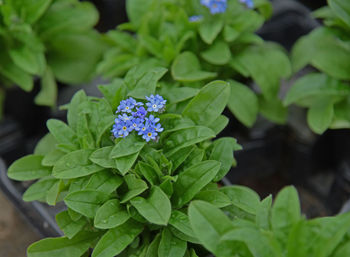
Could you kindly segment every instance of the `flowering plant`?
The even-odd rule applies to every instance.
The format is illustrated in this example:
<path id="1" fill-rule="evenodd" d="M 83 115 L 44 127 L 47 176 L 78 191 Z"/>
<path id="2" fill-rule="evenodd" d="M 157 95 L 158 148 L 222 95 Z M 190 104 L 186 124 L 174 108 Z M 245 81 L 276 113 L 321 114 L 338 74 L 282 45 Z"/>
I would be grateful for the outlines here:
<path id="1" fill-rule="evenodd" d="M 318 70 L 317 71 L 306 75 L 296 81 L 289 91 L 284 101 L 284 105 L 296 104 L 300 106 L 308 108 L 307 121 L 311 129 L 315 132 L 321 134 L 327 129 L 350 128 L 350 32 L 350 14 L 349 1 L 345 0 L 328 0 L 329 5 L 316 11 L 313 16 L 324 19 L 324 25 L 316 29 L 309 34 L 301 38 L 295 45 L 292 52 L 292 61 L 294 70 L 297 71 L 309 64 Z"/>
<path id="2" fill-rule="evenodd" d="M 227 103 L 230 91 L 229 83 L 219 81 L 215 81 L 208 84 L 189 99 L 185 96 L 180 95 L 165 99 L 155 92 L 159 80 L 166 71 L 162 68 L 148 69 L 137 67 L 123 79 L 119 79 L 100 87 L 105 98 L 88 97 L 82 90 L 75 94 L 67 108 L 67 124 L 61 121 L 52 119 L 47 122 L 49 133 L 38 144 L 33 154 L 19 159 L 9 167 L 8 176 L 13 179 L 22 181 L 39 179 L 22 195 L 25 201 L 39 200 L 53 205 L 63 200 L 68 209 L 57 215 L 55 219 L 66 236 L 59 238 L 48 238 L 35 243 L 28 248 L 28 257 L 47 256 L 53 257 L 57 256 L 76 257 L 89 255 L 89 248 L 93 248 L 92 257 L 135 256 L 195 256 L 203 251 L 189 224 L 187 213 L 188 204 L 193 199 L 199 199 L 215 203 L 221 198 L 229 206 L 230 202 L 225 194 L 219 191 L 217 184 L 235 163 L 233 151 L 241 148 L 232 137 L 211 141 L 227 124 L 227 118 L 221 114 Z M 157 137 L 148 136 L 149 131 L 158 131 Z M 142 130 L 143 126 L 147 127 L 140 137 L 138 133 Z M 129 132 L 125 134 L 124 125 Z"/>
<path id="3" fill-rule="evenodd" d="M 77 0 L 5 0 L 0 2 L 0 84 L 5 87 L 0 88 L 0 107 L 5 96 L 5 88 L 9 86 L 16 85 L 26 91 L 30 91 L 34 88 L 33 77 L 41 77 L 41 90 L 35 99 L 35 103 L 39 105 L 53 106 L 56 102 L 57 93 L 56 80 L 70 84 L 81 83 L 91 78 L 105 46 L 100 37 L 93 29 L 98 20 L 98 12 L 92 4 L 86 2 L 82 3 Z"/>
<path id="4" fill-rule="evenodd" d="M 264 42 L 255 32 L 271 14 L 271 7 L 269 1 L 263 0 L 164 0 L 127 0 L 127 11 L 130 22 L 120 25 L 117 30 L 111 31 L 107 34 L 111 47 L 106 53 L 103 61 L 99 64 L 98 71 L 106 77 L 113 78 L 124 75 L 127 70 L 138 64 L 146 62 L 150 65 L 168 67 L 172 74 L 165 79 L 176 90 L 182 86 L 197 88 L 203 87 L 208 80 L 216 78 L 229 81 L 231 85 L 231 94 L 228 107 L 238 120 L 249 127 L 254 124 L 259 112 L 274 122 L 285 123 L 287 113 L 278 96 L 280 80 L 287 77 L 292 73 L 289 60 L 283 49 L 274 43 Z M 251 77 L 258 86 L 254 89 L 247 85 Z"/>

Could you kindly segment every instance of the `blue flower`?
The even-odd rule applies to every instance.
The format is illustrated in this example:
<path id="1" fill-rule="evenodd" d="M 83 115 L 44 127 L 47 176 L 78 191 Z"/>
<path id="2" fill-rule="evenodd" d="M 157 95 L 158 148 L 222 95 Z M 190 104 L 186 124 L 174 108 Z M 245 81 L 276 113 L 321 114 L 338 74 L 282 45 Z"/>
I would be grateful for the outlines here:
<path id="1" fill-rule="evenodd" d="M 247 6 L 247 8 L 252 9 L 254 8 L 254 4 L 253 0 L 241 0 L 239 1 Z"/>
<path id="2" fill-rule="evenodd" d="M 139 128 L 138 135 L 142 135 L 148 130 L 149 126 L 148 124 L 141 124 L 141 126 Z"/>
<path id="3" fill-rule="evenodd" d="M 160 123 L 154 125 L 154 130 L 157 132 L 161 132 L 165 129 L 163 128 L 162 128 Z"/>
<path id="4" fill-rule="evenodd" d="M 166 99 L 165 101 L 162 96 L 158 95 L 150 95 L 148 98 L 146 95 L 146 98 L 149 102 L 146 103 L 147 108 L 148 107 L 147 111 L 150 112 L 162 112 L 164 109 L 166 103 Z"/>
<path id="5" fill-rule="evenodd" d="M 131 131 L 133 130 L 132 123 L 133 122 L 129 121 L 126 122 L 116 119 L 116 123 L 113 126 L 112 132 L 116 138 L 120 137 L 124 137 L 128 136 Z"/>
<path id="6" fill-rule="evenodd" d="M 156 140 L 157 136 L 158 136 L 158 134 L 155 130 L 155 129 L 151 127 L 150 126 L 147 130 L 143 131 L 142 136 L 142 138 L 146 140 L 146 142 L 149 142 L 152 138 L 152 140 Z"/>
<path id="7" fill-rule="evenodd" d="M 147 112 L 145 108 L 144 107 L 141 107 L 137 108 L 137 111 L 131 114 L 135 117 L 138 117 L 144 119 L 147 114 Z"/>
<path id="8" fill-rule="evenodd" d="M 149 124 L 151 126 L 160 121 L 160 120 L 159 118 L 155 118 L 154 115 L 150 115 L 147 119 L 146 117 L 146 124 Z"/>
<path id="9" fill-rule="evenodd" d="M 227 0 L 201 0 L 201 4 L 205 6 L 210 10 L 211 14 L 224 13 L 226 11 L 227 7 Z"/>
<path id="10" fill-rule="evenodd" d="M 136 131 L 140 131 L 140 129 L 144 126 L 143 122 L 144 124 L 144 119 L 139 118 L 135 118 L 131 120 L 132 124 L 132 128 Z"/>
<path id="11" fill-rule="evenodd" d="M 120 103 L 116 112 L 116 113 L 123 112 L 131 113 L 133 108 L 137 106 L 141 106 L 144 104 L 142 103 L 137 101 L 131 97 L 129 99 L 123 100 Z"/>
<path id="12" fill-rule="evenodd" d="M 189 21 L 192 22 L 196 22 L 202 20 L 203 16 L 201 15 L 196 15 L 189 17 Z"/>
<path id="13" fill-rule="evenodd" d="M 132 116 L 128 116 L 127 114 L 122 114 L 124 115 L 118 115 L 118 118 L 120 121 L 127 122 L 132 120 Z"/>

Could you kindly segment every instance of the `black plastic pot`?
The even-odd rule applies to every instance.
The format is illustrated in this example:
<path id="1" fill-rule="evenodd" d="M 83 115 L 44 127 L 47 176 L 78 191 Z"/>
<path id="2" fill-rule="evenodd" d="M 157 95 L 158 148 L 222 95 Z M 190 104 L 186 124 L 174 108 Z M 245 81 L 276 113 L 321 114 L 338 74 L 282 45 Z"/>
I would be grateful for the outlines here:
<path id="1" fill-rule="evenodd" d="M 307 34 L 319 25 L 311 16 L 311 11 L 306 6 L 299 2 L 294 0 L 272 0 L 273 8 L 273 14 L 272 18 L 265 23 L 258 33 L 263 39 L 270 41 L 278 42 L 288 50 L 290 50 L 296 41 L 302 36 Z"/>
<path id="2" fill-rule="evenodd" d="M 115 29 L 117 25 L 128 21 L 127 15 L 126 13 L 125 0 L 87 0 L 93 3 L 94 3 L 100 14 L 100 19 L 98 24 L 97 25 L 97 29 L 102 32 L 107 32 L 108 30 Z"/>

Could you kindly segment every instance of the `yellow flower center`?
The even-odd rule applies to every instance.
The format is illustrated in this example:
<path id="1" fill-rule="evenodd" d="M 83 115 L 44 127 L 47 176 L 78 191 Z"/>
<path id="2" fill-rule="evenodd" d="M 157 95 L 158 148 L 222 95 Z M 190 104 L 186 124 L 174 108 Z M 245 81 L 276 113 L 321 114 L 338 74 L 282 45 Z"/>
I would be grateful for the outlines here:
<path id="1" fill-rule="evenodd" d="M 153 134 L 149 132 L 147 135 L 149 136 L 147 137 L 151 137 L 152 135 Z"/>
<path id="2" fill-rule="evenodd" d="M 127 127 L 125 125 L 122 129 L 125 131 L 126 129 L 127 131 Z"/>

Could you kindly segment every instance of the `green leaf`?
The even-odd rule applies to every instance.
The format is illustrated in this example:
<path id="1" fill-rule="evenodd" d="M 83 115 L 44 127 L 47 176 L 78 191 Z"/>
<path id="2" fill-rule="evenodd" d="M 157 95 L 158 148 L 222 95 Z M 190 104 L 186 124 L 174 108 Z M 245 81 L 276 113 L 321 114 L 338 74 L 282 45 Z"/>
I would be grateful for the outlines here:
<path id="1" fill-rule="evenodd" d="M 160 234 L 157 234 L 153 240 L 150 244 L 147 250 L 145 257 L 158 257 L 158 252 L 159 244 L 161 239 Z"/>
<path id="2" fill-rule="evenodd" d="M 266 43 L 264 44 L 256 45 L 245 48 L 244 51 L 241 51 L 235 55 L 236 62 L 240 63 L 247 69 L 254 80 L 260 87 L 264 96 L 268 99 L 276 97 L 279 91 L 280 85 L 280 81 L 282 78 L 286 78 L 290 76 L 292 71 L 290 62 L 286 54 L 282 51 L 280 47 L 275 45 L 271 43 Z"/>
<path id="3" fill-rule="evenodd" d="M 92 154 L 93 150 L 82 149 L 69 153 L 58 160 L 53 169 L 53 175 L 57 178 L 65 179 L 76 178 L 86 176 L 95 173 L 104 169 L 104 168 L 94 164 L 89 160 L 90 155 Z"/>
<path id="4" fill-rule="evenodd" d="M 225 25 L 223 32 L 223 34 L 225 41 L 229 42 L 233 42 L 236 38 L 237 39 L 240 34 L 240 32 L 236 29 L 228 25 Z"/>
<path id="5" fill-rule="evenodd" d="M 229 219 L 221 210 L 214 206 L 208 203 L 201 201 L 193 201 L 190 205 L 188 211 L 189 219 L 193 230 L 197 238 L 198 238 L 205 248 L 214 253 L 217 251 L 217 247 L 220 239 L 224 234 L 233 229 L 233 225 Z"/>
<path id="6" fill-rule="evenodd" d="M 110 104 L 112 109 L 112 110 L 116 110 L 122 100 L 125 99 L 126 95 L 126 87 L 122 79 L 117 79 L 113 80 L 110 84 L 97 86 L 99 89 Z"/>
<path id="7" fill-rule="evenodd" d="M 26 72 L 33 75 L 40 75 L 44 73 L 46 66 L 46 61 L 45 56 L 43 51 L 36 51 L 24 44 L 20 44 L 19 46 L 13 46 L 8 52 L 12 60 L 18 67 L 22 69 Z"/>
<path id="8" fill-rule="evenodd" d="M 89 218 L 94 218 L 96 214 L 97 211 L 104 202 L 108 200 L 109 196 L 109 195 L 98 191 L 90 190 L 81 190 L 83 191 L 79 191 L 68 194 L 65 198 L 64 201 L 67 206 L 73 210 Z"/>
<path id="9" fill-rule="evenodd" d="M 227 138 L 221 138 L 213 142 L 213 149 L 210 155 L 209 159 L 211 160 L 215 160 L 221 162 L 221 167 L 214 180 L 215 182 L 219 181 L 228 173 L 235 162 L 234 155 L 233 157 L 233 152 L 238 149 L 241 149 L 240 145 L 238 145 L 236 140 L 233 138 L 225 137 Z"/>
<path id="10" fill-rule="evenodd" d="M 110 194 L 116 190 L 123 182 L 123 178 L 116 174 L 115 174 L 108 170 L 103 170 L 92 175 L 85 187 L 85 189 L 89 189 L 94 190 L 108 194 Z"/>
<path id="11" fill-rule="evenodd" d="M 129 92 L 128 96 L 134 97 L 140 99 L 145 99 L 145 96 L 148 96 L 152 94 L 155 94 L 156 87 L 159 80 L 164 76 L 168 69 L 160 67 L 157 67 L 152 70 L 148 71 L 137 83 L 134 89 L 130 92 Z"/>
<path id="12" fill-rule="evenodd" d="M 141 224 L 134 221 L 131 219 L 123 224 L 115 228 L 111 229 L 105 234 L 103 236 L 99 241 L 96 246 L 92 254 L 92 257 L 112 257 L 117 255 L 123 251 L 128 245 L 132 243 L 137 236 L 142 232 L 143 228 Z"/>
<path id="13" fill-rule="evenodd" d="M 348 71 L 350 70 L 350 49 L 348 46 L 346 41 L 342 41 L 332 30 L 324 29 L 320 29 L 315 31 L 315 36 L 312 41 L 313 45 L 311 46 L 315 49 L 311 60 L 311 64 L 315 67 L 329 75 L 335 78 L 345 80 L 350 80 L 350 75 Z"/>
<path id="14" fill-rule="evenodd" d="M 331 256 L 335 257 L 340 257 L 349 256 L 350 254 L 350 242 L 346 242 L 345 244 L 340 247 L 335 251 L 334 255 Z"/>
<path id="15" fill-rule="evenodd" d="M 111 199 L 103 204 L 97 211 L 94 221 L 94 225 L 96 228 L 103 229 L 108 229 L 116 227 L 121 225 L 125 223 L 130 217 L 130 216 L 125 207 L 121 205 L 120 204 L 119 200 L 115 199 Z"/>
<path id="16" fill-rule="evenodd" d="M 106 146 L 108 147 L 103 147 L 98 149 L 92 153 L 89 159 L 94 163 L 102 167 L 107 168 L 116 168 L 116 164 L 114 159 L 112 159 L 109 157 L 111 152 L 114 147 L 112 146 Z"/>
<path id="17" fill-rule="evenodd" d="M 287 94 L 284 100 L 284 105 L 289 105 L 293 103 L 301 104 L 304 106 L 311 106 L 315 102 L 313 99 L 317 99 L 320 97 L 327 97 L 331 99 L 335 97 L 342 97 L 350 95 L 350 90 L 349 86 L 324 74 L 318 73 L 313 73 L 304 76 L 296 81 L 290 89 Z"/>
<path id="18" fill-rule="evenodd" d="M 302 220 L 294 226 L 290 234 L 287 247 L 289 257 L 295 256 L 308 257 L 312 252 L 315 257 L 337 256 L 332 254 L 341 243 L 345 241 L 346 236 L 345 236 L 349 229 L 350 225 L 349 212 L 335 217 L 327 217 L 319 218 L 308 221 Z M 345 257 L 346 255 L 341 255 Z"/>
<path id="19" fill-rule="evenodd" d="M 217 190 L 205 190 L 200 192 L 193 198 L 196 200 L 200 200 L 211 203 L 213 205 L 219 208 L 222 208 L 228 206 L 232 204 L 231 199 L 225 194 Z"/>
<path id="20" fill-rule="evenodd" d="M 23 200 L 27 202 L 37 200 L 44 200 L 49 189 L 53 187 L 54 185 L 58 180 L 54 178 L 49 178 L 51 177 L 47 178 L 44 178 L 31 185 L 25 192 L 23 195 Z"/>
<path id="21" fill-rule="evenodd" d="M 228 196 L 232 202 L 233 205 L 248 213 L 252 214 L 256 214 L 257 209 L 260 204 L 260 198 L 258 194 L 254 191 L 246 187 L 242 186 L 227 186 L 229 187 L 224 187 L 220 189 L 220 190 Z"/>
<path id="22" fill-rule="evenodd" d="M 58 143 L 64 144 L 75 145 L 76 140 L 77 138 L 75 133 L 68 125 L 61 121 L 56 119 L 49 119 L 46 124 L 50 132 L 55 138 Z"/>
<path id="23" fill-rule="evenodd" d="M 122 157 L 137 153 L 145 146 L 145 142 L 140 140 L 138 137 L 133 135 L 129 135 L 129 136 L 122 139 L 118 142 L 112 150 L 109 156 L 109 157 L 113 159 Z"/>
<path id="24" fill-rule="evenodd" d="M 254 257 L 274 257 L 281 256 L 280 252 L 277 253 L 272 247 L 273 243 L 270 243 L 269 238 L 260 231 L 256 229 L 252 228 L 237 228 L 239 229 L 234 229 L 225 234 L 221 239 L 221 241 L 216 251 L 218 256 L 225 256 L 229 257 L 237 253 L 237 248 L 233 242 L 244 242 Z"/>
<path id="25" fill-rule="evenodd" d="M 259 227 L 263 229 L 268 230 L 270 229 L 270 217 L 272 202 L 272 197 L 270 194 L 269 196 L 264 199 L 264 200 L 260 202 L 259 206 L 257 207 L 256 216 L 256 223 Z"/>
<path id="26" fill-rule="evenodd" d="M 57 181 L 56 181 L 54 185 L 46 192 L 46 201 L 48 205 L 55 206 L 59 198 L 60 194 L 65 188 L 66 187 L 63 181 L 61 180 Z"/>
<path id="27" fill-rule="evenodd" d="M 139 154 L 138 152 L 136 153 L 131 155 L 118 158 L 115 160 L 116 164 L 116 166 L 119 172 L 124 176 L 130 170 L 137 159 Z"/>
<path id="28" fill-rule="evenodd" d="M 148 197 L 148 198 L 137 197 L 131 200 L 131 204 L 135 207 L 140 214 L 150 222 L 154 224 L 163 225 L 167 224 L 171 214 L 171 204 L 169 199 L 167 195 L 157 186 L 153 186 Z"/>
<path id="29" fill-rule="evenodd" d="M 48 133 L 43 137 L 42 137 L 35 147 L 34 152 L 35 155 L 45 155 L 55 149 L 57 142 L 53 136 L 49 133 Z"/>
<path id="30" fill-rule="evenodd" d="M 80 218 L 79 220 L 75 221 L 72 220 L 68 213 L 68 211 L 64 211 L 56 215 L 56 220 L 57 224 L 64 233 L 67 238 L 71 239 L 78 233 L 82 230 L 87 223 L 86 219 L 84 218 Z"/>
<path id="31" fill-rule="evenodd" d="M 287 108 L 285 107 L 280 99 L 276 97 L 274 98 L 267 99 L 262 96 L 259 96 L 258 101 L 259 99 L 259 106 L 261 114 L 266 118 L 278 124 L 285 124 L 287 120 L 288 112 Z"/>
<path id="32" fill-rule="evenodd" d="M 328 1 L 329 5 L 336 15 L 340 18 L 350 27 L 350 5 L 348 1 L 344 0 L 330 0 Z"/>
<path id="33" fill-rule="evenodd" d="M 199 29 L 199 33 L 203 41 L 208 44 L 212 44 L 213 42 L 221 31 L 223 27 L 224 24 L 222 20 L 220 19 L 212 19 L 205 22 L 201 23 Z"/>
<path id="34" fill-rule="evenodd" d="M 42 164 L 43 156 L 39 155 L 28 155 L 24 157 L 23 157 L 16 161 L 9 167 L 8 172 L 8 177 L 14 180 L 23 181 L 36 179 L 51 175 L 51 168 L 42 166 Z"/>
<path id="35" fill-rule="evenodd" d="M 152 3 L 153 2 L 149 1 L 146 2 L 142 0 L 128 0 L 126 3 L 126 8 L 128 17 L 133 24 L 137 27 L 139 27 L 145 14 Z"/>
<path id="36" fill-rule="evenodd" d="M 93 149 L 96 147 L 95 142 L 92 131 L 89 127 L 89 119 L 88 114 L 83 113 L 78 117 L 77 122 L 77 129 L 76 133 L 79 141 L 80 147 L 80 148 L 85 149 Z"/>
<path id="37" fill-rule="evenodd" d="M 221 81 L 215 81 L 210 83 L 203 87 L 199 93 L 192 99 L 183 112 L 183 116 L 189 118 L 199 125 L 209 125 L 216 119 L 220 116 L 226 105 L 229 99 L 230 93 L 230 86 L 228 83 Z"/>
<path id="38" fill-rule="evenodd" d="M 247 86 L 235 81 L 231 80 L 230 82 L 231 88 L 231 92 L 230 97 L 228 102 L 228 106 L 230 110 L 235 116 L 238 120 L 248 127 L 252 127 L 255 122 L 256 121 L 259 109 L 258 99 L 254 92 Z"/>
<path id="39" fill-rule="evenodd" d="M 304 67 L 311 61 L 315 51 L 312 38 L 309 35 L 311 34 L 304 36 L 303 36 L 294 44 L 291 53 L 291 58 L 293 70 L 295 73 Z"/>
<path id="40" fill-rule="evenodd" d="M 175 171 L 187 158 L 195 148 L 193 147 L 195 146 L 188 146 L 190 147 L 183 148 L 172 154 L 167 157 L 169 161 L 171 161 L 173 165 L 173 170 Z"/>
<path id="41" fill-rule="evenodd" d="M 88 101 L 88 99 L 84 91 L 82 90 L 80 90 L 76 93 L 75 93 L 71 100 L 71 101 L 69 104 L 67 115 L 67 119 L 69 127 L 70 127 L 74 130 L 72 131 L 77 131 L 77 127 L 78 119 L 80 115 L 83 110 L 83 103 Z"/>
<path id="42" fill-rule="evenodd" d="M 202 126 L 195 126 L 197 127 L 192 127 L 184 129 L 182 129 L 173 133 L 168 137 L 167 137 L 165 143 L 164 141 L 164 146 L 166 153 L 167 156 L 170 156 L 176 152 L 181 149 L 195 144 L 211 138 L 215 137 L 215 133 L 210 129 L 206 127 Z"/>
<path id="43" fill-rule="evenodd" d="M 190 224 L 190 222 L 188 216 L 184 213 L 177 210 L 173 210 L 170 217 L 169 224 L 184 234 L 190 237 L 195 238 L 195 235 Z"/>
<path id="44" fill-rule="evenodd" d="M 127 192 L 123 195 L 121 202 L 122 203 L 124 203 L 137 196 L 145 191 L 148 187 L 147 185 L 142 179 L 136 178 L 136 176 L 132 174 L 129 174 L 124 177 L 126 183 L 128 187 L 128 188 Z"/>
<path id="45" fill-rule="evenodd" d="M 67 32 L 73 32 L 86 31 L 90 29 L 97 23 L 98 19 L 98 12 L 96 8 L 91 3 L 85 2 L 70 1 L 64 0 L 66 1 L 55 1 L 49 8 L 41 18 L 39 23 L 37 25 L 37 30 L 40 37 L 46 40 L 52 40 L 57 35 L 63 34 L 67 34 Z"/>
<path id="46" fill-rule="evenodd" d="M 169 101 L 169 104 L 173 104 L 181 102 L 191 98 L 197 95 L 199 91 L 199 89 L 187 87 L 176 87 L 172 84 L 163 84 L 160 89 L 160 93 L 163 97 Z"/>
<path id="47" fill-rule="evenodd" d="M 279 192 L 273 205 L 271 212 L 271 220 L 270 220 L 272 228 L 277 233 L 277 236 L 288 235 L 289 231 L 293 225 L 297 223 L 301 218 L 301 214 L 299 202 L 298 194 L 295 188 L 291 186 L 286 187 Z"/>
<path id="48" fill-rule="evenodd" d="M 104 50 L 104 46 L 99 35 L 94 31 L 87 31 L 89 32 L 73 33 L 64 33 L 56 34 L 51 40 L 48 51 L 47 60 L 56 78 L 61 82 L 69 84 L 77 84 L 89 81 L 95 73 L 97 63 L 99 62 Z"/>
<path id="49" fill-rule="evenodd" d="M 88 231 L 90 232 L 81 232 L 71 239 L 65 237 L 57 238 L 47 238 L 34 243 L 28 247 L 27 253 L 28 257 L 45 257 L 49 256 L 56 257 L 62 256 L 69 257 L 74 257 L 81 256 L 88 250 L 90 246 L 93 242 L 99 235 L 99 233 L 95 233 Z"/>
<path id="50" fill-rule="evenodd" d="M 229 119 L 225 116 L 223 115 L 221 115 L 211 123 L 208 127 L 214 131 L 216 135 L 223 131 L 228 124 L 229 123 Z"/>
<path id="51" fill-rule="evenodd" d="M 172 199 L 175 208 L 180 207 L 192 200 L 195 195 L 204 187 L 214 179 L 220 168 L 220 163 L 212 160 L 208 160 L 194 165 L 186 170 L 180 173 L 177 180 L 174 185 L 174 193 Z"/>
<path id="52" fill-rule="evenodd" d="M 47 166 L 54 166 L 59 159 L 63 157 L 66 153 L 61 151 L 57 149 L 55 149 L 50 152 L 48 152 L 45 156 L 42 161 L 42 165 Z"/>
<path id="53" fill-rule="evenodd" d="M 186 251 L 187 247 L 187 242 L 177 238 L 171 233 L 169 229 L 165 228 L 164 230 L 163 228 L 161 239 L 158 250 L 158 256 L 161 257 L 183 257 Z"/>
<path id="54" fill-rule="evenodd" d="M 158 173 L 152 166 L 147 163 L 140 161 L 139 161 L 137 165 L 138 168 L 140 172 L 143 176 L 152 186 L 156 184 L 159 184 L 159 180 Z"/>
<path id="55" fill-rule="evenodd" d="M 23 19 L 25 21 L 30 24 L 34 24 L 45 12 L 52 2 L 52 0 L 28 0 L 26 1 L 19 1 L 19 4 L 21 4 L 21 12 L 20 12 Z"/>
<path id="56" fill-rule="evenodd" d="M 217 41 L 209 48 L 200 54 L 203 59 L 211 64 L 218 65 L 224 65 L 228 63 L 230 61 L 231 57 L 231 52 L 229 47 L 228 44 L 222 41 Z"/>
<path id="57" fill-rule="evenodd" d="M 321 100 L 313 105 L 308 111 L 307 116 L 307 121 L 311 129 L 316 133 L 321 134 L 327 130 L 330 126 L 333 120 L 334 114 L 334 109 L 332 101 L 328 99 L 323 99 L 325 100 Z"/>
<path id="58" fill-rule="evenodd" d="M 32 90 L 34 85 L 33 80 L 31 75 L 30 75 L 20 68 L 13 63 L 10 58 L 7 54 L 5 56 L 5 52 L 1 52 L 3 53 L 0 53 L 0 75 L 1 75 L 20 87 L 22 89 L 27 92 L 28 92 Z"/>
<path id="59" fill-rule="evenodd" d="M 196 55 L 191 52 L 184 52 L 179 55 L 176 58 L 173 63 L 171 67 L 171 73 L 173 78 L 178 81 L 185 82 L 191 82 L 204 80 L 216 77 L 216 73 L 201 70 L 200 63 Z"/>
<path id="60" fill-rule="evenodd" d="M 57 93 L 57 87 L 55 79 L 53 74 L 50 68 L 48 66 L 41 80 L 41 89 L 39 93 L 35 98 L 35 103 L 38 105 L 48 106 L 52 106 L 56 105 Z"/>

